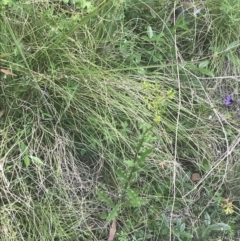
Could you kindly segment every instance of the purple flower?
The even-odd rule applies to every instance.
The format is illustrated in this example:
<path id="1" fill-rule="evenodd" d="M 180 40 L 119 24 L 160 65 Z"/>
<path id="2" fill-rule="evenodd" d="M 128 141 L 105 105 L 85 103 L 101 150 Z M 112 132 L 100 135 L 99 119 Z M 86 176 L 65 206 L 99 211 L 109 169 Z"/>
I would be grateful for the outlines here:
<path id="1" fill-rule="evenodd" d="M 225 101 L 225 105 L 227 105 L 227 106 L 231 104 L 233 100 L 231 96 L 232 95 L 227 95 Z"/>

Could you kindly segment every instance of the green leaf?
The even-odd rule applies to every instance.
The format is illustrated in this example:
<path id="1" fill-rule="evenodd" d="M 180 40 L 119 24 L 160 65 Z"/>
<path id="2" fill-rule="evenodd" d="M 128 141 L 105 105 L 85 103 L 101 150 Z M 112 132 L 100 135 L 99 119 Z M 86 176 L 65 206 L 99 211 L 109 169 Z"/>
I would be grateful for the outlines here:
<path id="1" fill-rule="evenodd" d="M 207 227 L 208 226 L 211 224 L 211 218 L 208 212 L 204 212 L 204 221 Z"/>
<path id="2" fill-rule="evenodd" d="M 110 198 L 104 193 L 100 191 L 97 191 L 97 195 L 100 201 L 102 201 L 102 202 L 107 204 L 111 207 L 114 207 L 114 204 Z"/>
<path id="3" fill-rule="evenodd" d="M 94 7 L 90 1 L 83 1 L 82 4 L 82 8 L 86 8 L 88 13 L 91 13 L 89 12 L 93 11 Z"/>
<path id="4" fill-rule="evenodd" d="M 117 217 L 120 210 L 121 204 L 120 203 L 116 205 L 109 214 L 107 218 L 108 223 L 109 222 L 115 220 L 116 220 Z"/>
<path id="5" fill-rule="evenodd" d="M 139 169 L 137 168 L 136 167 L 133 171 L 132 177 L 128 179 L 128 183 L 130 187 L 138 178 L 139 176 Z"/>
<path id="6" fill-rule="evenodd" d="M 21 141 L 20 145 L 20 149 L 22 153 L 24 153 L 28 152 L 28 148 L 23 141 L 22 143 Z"/>
<path id="7" fill-rule="evenodd" d="M 137 53 L 135 53 L 135 60 L 136 64 L 139 64 L 141 61 L 141 54 Z"/>
<path id="8" fill-rule="evenodd" d="M 142 75 L 145 75 L 145 69 L 141 67 L 139 68 L 138 68 L 137 72 Z"/>
<path id="9" fill-rule="evenodd" d="M 211 77 L 215 77 L 214 76 L 213 72 L 208 69 L 204 68 L 198 68 L 198 70 L 203 74 Z"/>
<path id="10" fill-rule="evenodd" d="M 190 233 L 186 232 L 181 232 L 181 236 L 182 236 L 188 239 L 192 239 L 193 237 L 194 236 Z"/>
<path id="11" fill-rule="evenodd" d="M 204 60 L 206 61 L 201 61 L 199 64 L 199 68 L 204 68 L 208 66 L 209 62 L 208 60 Z"/>
<path id="12" fill-rule="evenodd" d="M 12 0 L 3 0 L 3 5 L 8 5 L 13 4 Z"/>
<path id="13" fill-rule="evenodd" d="M 215 47 L 210 47 L 208 48 L 214 52 L 219 52 L 217 53 L 224 51 L 224 48 L 221 46 L 213 46 Z"/>
<path id="14" fill-rule="evenodd" d="M 174 99 L 175 97 L 175 93 L 173 89 L 169 89 L 167 92 L 167 95 L 169 99 Z"/>
<path id="15" fill-rule="evenodd" d="M 205 158 L 202 163 L 205 170 L 208 171 L 210 170 L 211 166 L 207 160 Z"/>
<path id="16" fill-rule="evenodd" d="M 185 229 L 185 223 L 182 223 L 180 227 L 180 232 L 182 233 Z"/>
<path id="17" fill-rule="evenodd" d="M 98 213 L 98 217 L 103 220 L 106 220 L 108 216 L 107 213 L 103 212 L 99 214 Z"/>
<path id="18" fill-rule="evenodd" d="M 137 190 L 132 189 L 128 189 L 126 192 L 128 199 L 127 203 L 126 203 L 128 207 L 140 207 L 148 202 L 146 201 L 148 200 L 144 200 L 140 197 L 139 196 Z"/>
<path id="19" fill-rule="evenodd" d="M 162 118 L 161 117 L 160 115 L 156 115 L 153 120 L 155 122 L 153 123 L 159 124 L 160 123 Z"/>
<path id="20" fill-rule="evenodd" d="M 24 158 L 24 163 L 26 166 L 27 168 L 30 164 L 30 160 L 29 156 L 26 155 Z"/>
<path id="21" fill-rule="evenodd" d="M 181 219 L 177 219 L 177 230 L 179 231 L 181 227 L 182 221 Z"/>
<path id="22" fill-rule="evenodd" d="M 33 156 L 29 156 L 31 159 L 36 165 L 40 166 L 44 165 L 44 164 L 41 159 L 40 159 L 37 157 Z"/>
<path id="23" fill-rule="evenodd" d="M 153 149 L 154 148 L 148 148 L 150 149 L 146 149 L 144 152 L 140 153 L 140 155 L 137 160 L 138 163 L 141 167 L 143 165 L 147 157 L 152 153 Z"/>
<path id="24" fill-rule="evenodd" d="M 153 60 L 154 64 L 156 62 L 161 62 L 163 58 L 164 57 L 160 54 L 156 54 L 154 55 L 153 56 Z"/>
<path id="25" fill-rule="evenodd" d="M 238 57 L 239 56 L 235 56 L 231 54 L 227 54 L 227 56 L 228 60 L 234 64 L 235 65 L 240 65 L 240 61 Z"/>
<path id="26" fill-rule="evenodd" d="M 240 44 L 240 40 L 236 40 L 238 41 L 235 41 L 229 44 L 227 47 L 226 51 L 230 50 L 231 49 L 239 46 Z"/>
<path id="27" fill-rule="evenodd" d="M 156 18 L 157 16 L 155 11 L 151 8 L 150 7 L 150 12 L 153 18 Z"/>
<path id="28" fill-rule="evenodd" d="M 31 161 L 30 161 L 28 148 L 23 141 L 22 143 L 21 141 L 20 145 L 20 149 L 22 153 L 23 155 L 24 153 L 24 157 L 23 160 L 26 167 L 27 167 L 29 166 Z"/>
<path id="29" fill-rule="evenodd" d="M 121 183 L 125 183 L 127 179 L 127 175 L 126 171 L 121 169 L 122 168 L 118 168 L 117 170 L 116 168 L 116 174 L 117 178 Z"/>
<path id="30" fill-rule="evenodd" d="M 142 40 L 149 41 L 149 40 L 148 36 L 144 35 L 140 37 Z"/>
<path id="31" fill-rule="evenodd" d="M 134 167 L 135 165 L 134 160 L 124 160 L 123 162 L 125 163 L 128 168 Z"/>
<path id="32" fill-rule="evenodd" d="M 208 227 L 209 230 L 220 231 L 226 231 L 231 229 L 231 228 L 228 224 L 222 223 L 218 223 L 210 225 Z"/>
<path id="33" fill-rule="evenodd" d="M 150 39 L 152 39 L 153 35 L 153 31 L 150 25 L 148 25 L 147 30 L 147 34 Z"/>

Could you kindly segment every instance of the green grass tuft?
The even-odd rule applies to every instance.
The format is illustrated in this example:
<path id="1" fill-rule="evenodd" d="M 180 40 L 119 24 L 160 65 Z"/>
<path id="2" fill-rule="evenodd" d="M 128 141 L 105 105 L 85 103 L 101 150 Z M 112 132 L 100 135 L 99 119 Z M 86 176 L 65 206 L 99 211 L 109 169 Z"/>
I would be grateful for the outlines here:
<path id="1" fill-rule="evenodd" d="M 239 190 L 238 185 L 239 105 L 238 101 L 239 46 L 238 1 L 226 0 L 189 3 L 170 3 L 166 1 L 144 1 L 132 2 L 124 0 L 76 1 L 6 1 L 0 4 L 0 24 L 1 28 L 0 43 L 0 98 L 0 142 L 0 236 L 3 241 L 18 240 L 108 240 L 112 220 L 118 222 L 114 240 L 122 241 L 135 240 L 237 240 L 239 236 Z M 234 101 L 227 107 L 224 102 L 228 94 Z M 194 180 L 194 175 L 200 176 L 200 180 Z M 226 212 L 226 204 L 229 209 L 232 213 Z M 201 12 L 193 14 L 197 8 Z"/>

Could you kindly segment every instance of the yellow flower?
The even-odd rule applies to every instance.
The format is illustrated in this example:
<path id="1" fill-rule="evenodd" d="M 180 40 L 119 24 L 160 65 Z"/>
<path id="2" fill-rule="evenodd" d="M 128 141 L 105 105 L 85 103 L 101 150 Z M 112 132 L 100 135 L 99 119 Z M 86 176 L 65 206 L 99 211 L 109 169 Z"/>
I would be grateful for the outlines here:
<path id="1" fill-rule="evenodd" d="M 233 209 L 233 207 L 228 207 L 224 209 L 224 212 L 226 215 L 231 214 L 234 212 Z"/>
<path id="2" fill-rule="evenodd" d="M 230 199 L 225 199 L 222 204 L 223 211 L 226 215 L 231 214 L 234 212 L 233 207 L 232 201 L 231 203 L 229 200 Z"/>
<path id="3" fill-rule="evenodd" d="M 161 116 L 157 115 L 154 117 L 154 121 L 157 125 L 158 124 L 161 122 Z"/>

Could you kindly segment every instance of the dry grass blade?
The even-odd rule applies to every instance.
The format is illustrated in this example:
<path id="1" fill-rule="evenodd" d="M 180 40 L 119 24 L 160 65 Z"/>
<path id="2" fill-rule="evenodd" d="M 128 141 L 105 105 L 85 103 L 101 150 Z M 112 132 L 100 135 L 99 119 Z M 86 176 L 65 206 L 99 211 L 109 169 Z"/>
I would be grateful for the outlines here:
<path id="1" fill-rule="evenodd" d="M 116 222 L 117 221 L 113 220 L 110 228 L 109 234 L 108 241 L 113 241 L 114 239 L 114 238 L 116 231 Z"/>
<path id="2" fill-rule="evenodd" d="M 7 53 L 3 54 L 0 54 L 0 58 L 4 58 L 12 55 L 11 53 Z"/>
<path id="3" fill-rule="evenodd" d="M 1 110 L 0 112 L 0 116 L 1 118 L 4 114 L 4 110 Z"/>
<path id="4" fill-rule="evenodd" d="M 0 71 L 6 75 L 13 76 L 17 76 L 17 75 L 8 70 L 4 69 L 0 69 Z"/>
<path id="5" fill-rule="evenodd" d="M 194 3 L 185 1 L 186 2 L 181 2 L 181 5 L 186 8 L 191 8 L 195 6 L 195 4 Z"/>

